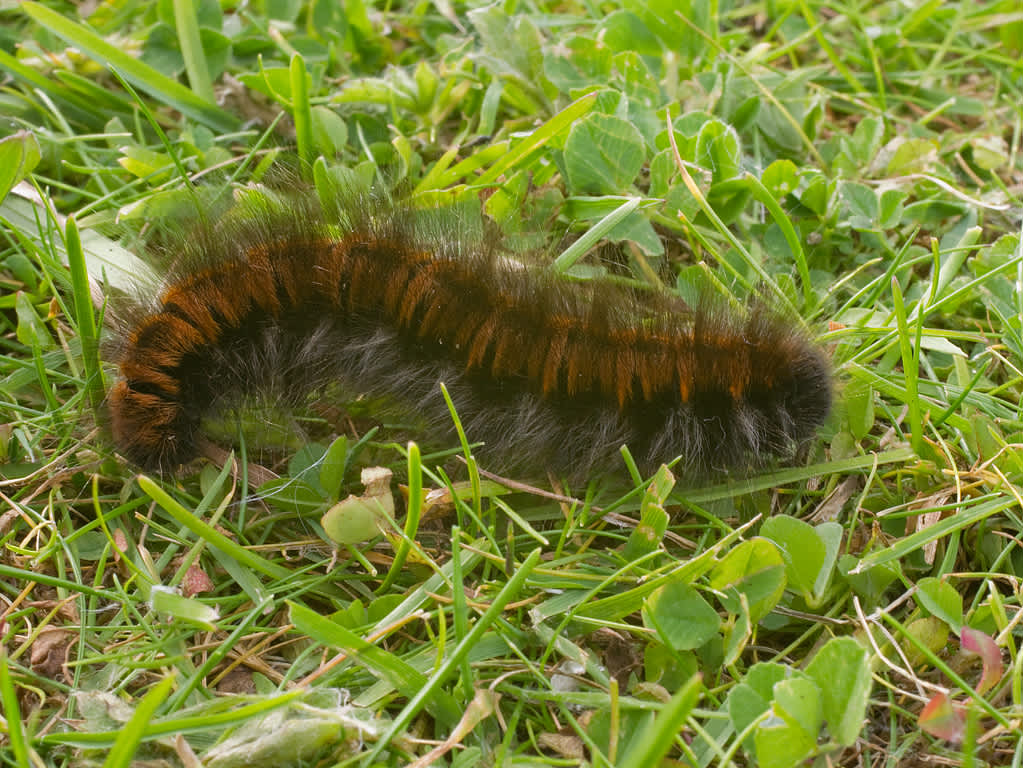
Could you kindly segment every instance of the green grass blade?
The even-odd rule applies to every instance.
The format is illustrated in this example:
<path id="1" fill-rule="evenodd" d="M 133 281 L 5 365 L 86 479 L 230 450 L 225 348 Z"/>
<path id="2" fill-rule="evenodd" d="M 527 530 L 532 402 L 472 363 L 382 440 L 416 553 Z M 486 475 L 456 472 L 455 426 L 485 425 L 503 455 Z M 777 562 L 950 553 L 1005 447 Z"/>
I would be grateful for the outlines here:
<path id="1" fill-rule="evenodd" d="M 902 559 L 925 546 L 1007 510 L 1018 503 L 1013 497 L 1008 499 L 996 494 L 991 495 L 962 503 L 957 513 L 900 539 L 888 547 L 876 551 L 864 556 L 850 573 L 855 574 L 865 572 L 877 566 Z"/>
<path id="2" fill-rule="evenodd" d="M 214 103 L 216 99 L 201 41 L 196 5 L 196 0 L 174 0 L 173 5 L 177 35 L 190 85 L 194 93 L 206 102 Z"/>
<path id="3" fill-rule="evenodd" d="M 515 144 L 513 149 L 504 155 L 479 177 L 476 183 L 482 186 L 494 183 L 509 169 L 522 162 L 528 155 L 542 147 L 558 134 L 569 129 L 572 124 L 591 111 L 596 100 L 596 94 L 589 94 L 576 100 L 534 131 L 525 139 Z"/>
<path id="4" fill-rule="evenodd" d="M 365 760 L 370 763 L 378 757 L 394 738 L 404 731 L 414 717 L 425 705 L 428 700 L 440 691 L 440 687 L 461 664 L 464 657 L 498 618 L 506 605 L 519 594 L 527 579 L 539 562 L 542 551 L 538 548 L 533 550 L 515 571 L 513 575 L 497 594 L 488 608 L 477 620 L 469 632 L 430 679 L 427 685 L 420 689 L 395 719 L 384 735 L 380 738 Z"/>
<path id="5" fill-rule="evenodd" d="M 217 549 L 253 570 L 276 579 L 287 579 L 291 574 L 290 570 L 271 562 L 240 545 L 196 517 L 175 500 L 154 481 L 145 475 L 140 475 L 138 479 L 139 487 L 176 521 Z"/>
<path id="6" fill-rule="evenodd" d="M 6 734 L 17 765 L 27 767 L 32 764 L 29 759 L 30 749 L 25 733 L 15 687 L 11 678 L 6 645 L 0 647 L 0 701 L 3 705 L 3 717 L 6 722 Z"/>
<path id="7" fill-rule="evenodd" d="M 218 642 L 205 658 L 202 663 L 196 667 L 169 700 L 166 708 L 170 711 L 176 711 L 185 705 L 193 691 L 198 691 L 202 697 L 210 698 L 214 695 L 204 687 L 204 682 L 217 666 L 236 648 L 243 637 L 250 633 L 254 624 L 270 610 L 274 608 L 274 601 L 270 598 L 263 603 L 253 605 L 249 611 L 241 617 L 237 624 L 228 635 Z"/>
<path id="8" fill-rule="evenodd" d="M 117 68 L 129 82 L 164 104 L 174 108 L 212 129 L 223 132 L 229 132 L 237 129 L 240 123 L 238 119 L 205 99 L 197 96 L 185 87 L 114 45 L 107 42 L 87 27 L 69 20 L 55 11 L 32 0 L 28 0 L 19 7 L 35 21 L 69 43 L 103 64 Z"/>
<path id="9" fill-rule="evenodd" d="M 256 700 L 225 712 L 206 713 L 179 717 L 162 718 L 157 722 L 150 722 L 145 730 L 144 739 L 150 740 L 171 735 L 203 734 L 215 729 L 240 725 L 288 705 L 307 694 L 306 690 L 298 688 L 290 691 L 276 693 L 271 696 Z M 95 732 L 63 732 L 47 734 L 40 738 L 41 743 L 51 746 L 68 746 L 97 749 L 113 746 L 119 731 L 99 731 Z"/>
<path id="10" fill-rule="evenodd" d="M 82 343 L 82 356 L 90 404 L 97 418 L 102 411 L 105 389 L 99 357 L 99 339 L 96 319 L 93 310 L 91 289 L 81 240 L 75 219 L 72 215 L 67 221 L 65 231 L 65 243 L 71 278 L 71 287 L 75 310 L 77 330 Z"/>
<path id="11" fill-rule="evenodd" d="M 411 441 L 408 446 L 408 490 L 406 519 L 403 529 L 403 537 L 384 581 L 377 590 L 378 594 L 385 594 L 395 582 L 403 569 L 411 549 L 411 542 L 415 540 L 418 530 L 423 501 L 423 477 L 421 457 L 418 445 Z"/>
<path id="12" fill-rule="evenodd" d="M 116 593 L 108 590 L 102 590 L 72 581 L 68 579 L 42 573 L 38 573 L 0 563 L 0 578 L 8 579 L 13 583 L 25 583 L 34 582 L 47 585 L 56 589 L 62 589 L 72 593 L 79 593 L 105 601 L 113 603 L 121 603 L 125 599 Z"/>
<path id="13" fill-rule="evenodd" d="M 419 691 L 429 683 L 428 678 L 397 656 L 365 640 L 351 631 L 298 603 L 288 602 L 292 619 L 298 630 L 326 646 L 347 651 L 353 661 L 385 681 L 405 697 L 413 699 Z M 446 725 L 452 726 L 461 718 L 461 709 L 448 692 L 438 690 L 425 706 L 428 711 Z"/>
<path id="14" fill-rule="evenodd" d="M 171 691 L 175 683 L 175 679 L 169 675 L 155 685 L 140 701 L 129 721 L 119 730 L 114 745 L 103 764 L 103 768 L 130 768 L 139 745 L 142 741 L 150 721 Z"/>
<path id="15" fill-rule="evenodd" d="M 899 343 L 907 392 L 906 404 L 908 408 L 911 433 L 911 443 L 917 454 L 922 457 L 929 455 L 923 434 L 923 421 L 918 387 L 920 339 L 922 320 L 918 319 L 915 325 L 915 333 L 911 337 L 903 296 L 897 278 L 892 278 L 892 291 L 895 317 L 897 322 Z"/>
<path id="16" fill-rule="evenodd" d="M 291 57 L 289 70 L 291 89 L 291 112 L 295 127 L 298 155 L 301 162 L 303 176 L 308 179 L 314 159 L 315 151 L 313 139 L 312 116 L 309 95 L 309 78 L 303 57 L 296 53 Z"/>
<path id="17" fill-rule="evenodd" d="M 676 166 L 686 187 L 697 203 L 701 210 L 724 238 L 756 273 L 761 284 L 770 289 L 771 293 L 786 305 L 789 310 L 795 313 L 795 308 L 767 273 L 760 261 L 756 259 L 718 215 L 691 175 L 679 151 L 674 129 L 668 115 L 668 134 Z M 733 270 L 732 275 L 749 291 L 754 287 L 751 283 Z"/>
<path id="18" fill-rule="evenodd" d="M 639 207 L 643 199 L 636 197 L 625 198 L 623 203 L 601 219 L 582 236 L 563 251 L 551 265 L 551 269 L 557 272 L 563 272 L 569 269 L 574 263 L 599 242 L 604 239 L 613 228 Z"/>
<path id="19" fill-rule="evenodd" d="M 632 744 L 629 753 L 618 764 L 619 768 L 645 768 L 660 765 L 676 740 L 680 738 L 683 726 L 698 701 L 703 687 L 701 675 L 697 674 L 690 678 L 662 708 L 652 723 L 648 724 Z"/>
<path id="20" fill-rule="evenodd" d="M 808 264 L 801 240 L 794 227 L 791 219 L 784 211 L 775 198 L 759 179 L 751 174 L 747 173 L 744 178 L 757 200 L 766 207 L 785 238 L 792 253 L 799 276 L 803 292 L 804 305 L 803 310 L 807 315 L 811 314 L 818 304 L 817 295 L 811 282 Z"/>

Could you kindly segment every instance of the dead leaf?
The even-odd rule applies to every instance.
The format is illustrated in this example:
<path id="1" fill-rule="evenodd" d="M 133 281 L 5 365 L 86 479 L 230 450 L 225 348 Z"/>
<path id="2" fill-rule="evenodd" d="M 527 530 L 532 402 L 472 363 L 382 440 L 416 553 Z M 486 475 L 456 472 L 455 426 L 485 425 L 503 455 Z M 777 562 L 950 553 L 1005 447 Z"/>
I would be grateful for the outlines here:
<path id="1" fill-rule="evenodd" d="M 248 670 L 240 667 L 236 667 L 225 675 L 220 681 L 217 687 L 218 693 L 225 694 L 239 694 L 243 695 L 252 694 L 256 692 L 255 684 L 253 680 L 252 673 Z"/>
<path id="2" fill-rule="evenodd" d="M 44 627 L 33 642 L 30 651 L 30 667 L 38 674 L 49 679 L 61 682 L 70 681 L 70 676 L 65 674 L 70 646 L 76 636 L 69 630 L 58 627 Z"/>
<path id="3" fill-rule="evenodd" d="M 539 733 L 538 742 L 541 747 L 551 751 L 563 758 L 574 760 L 582 760 L 585 756 L 584 746 L 579 736 L 557 733 Z"/>

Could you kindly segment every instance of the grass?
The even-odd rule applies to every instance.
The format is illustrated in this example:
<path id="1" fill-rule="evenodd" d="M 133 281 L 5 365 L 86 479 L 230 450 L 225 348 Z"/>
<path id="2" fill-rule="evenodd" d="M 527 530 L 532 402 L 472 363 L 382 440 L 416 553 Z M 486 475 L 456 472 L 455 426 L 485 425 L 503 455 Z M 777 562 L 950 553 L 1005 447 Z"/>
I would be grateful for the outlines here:
<path id="1" fill-rule="evenodd" d="M 9 766 L 553 765 L 1022 765 L 1023 389 L 1023 16 L 1017 3 L 640 3 L 227 4 L 181 2 L 96 4 L 87 20 L 72 3 L 28 2 L 0 9 L 0 192 L 4 239 L 0 245 L 0 761 Z M 295 155 L 318 187 L 341 168 L 424 202 L 475 197 L 512 243 L 549 253 L 553 268 L 579 280 L 607 268 L 593 247 L 617 242 L 618 278 L 740 299 L 758 290 L 802 316 L 835 361 L 839 403 L 805 464 L 703 487 L 631 474 L 626 462 L 582 487 L 502 485 L 471 469 L 456 483 L 437 470 L 437 446 L 390 446 L 386 432 L 294 443 L 270 483 L 240 442 L 238 474 L 214 465 L 173 481 L 141 476 L 115 456 L 96 417 L 103 396 L 102 297 L 148 270 L 146 242 L 193 204 L 187 181 L 227 187 L 261 180 Z M 409 486 L 406 499 L 387 481 L 368 503 L 338 501 L 362 493 L 361 470 L 384 464 Z"/>

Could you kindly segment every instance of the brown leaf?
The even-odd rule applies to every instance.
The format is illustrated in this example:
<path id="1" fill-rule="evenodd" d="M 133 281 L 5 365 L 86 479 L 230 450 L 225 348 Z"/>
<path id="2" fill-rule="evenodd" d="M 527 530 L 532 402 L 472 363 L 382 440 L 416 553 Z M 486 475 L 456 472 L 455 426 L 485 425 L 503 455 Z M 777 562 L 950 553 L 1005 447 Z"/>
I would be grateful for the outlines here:
<path id="1" fill-rule="evenodd" d="M 630 674 L 642 666 L 642 657 L 635 644 L 630 639 L 615 631 L 605 627 L 597 630 L 591 636 L 591 640 L 594 644 L 603 649 L 603 662 L 609 673 L 618 681 L 619 689 L 623 691 L 627 690 Z"/>
<path id="2" fill-rule="evenodd" d="M 70 624 L 79 624 L 79 616 L 77 608 L 77 597 L 71 597 L 63 600 L 49 599 L 27 601 L 25 605 L 34 609 L 41 614 L 49 614 L 55 610 L 54 617 Z"/>
<path id="3" fill-rule="evenodd" d="M 574 760 L 582 760 L 585 756 L 583 744 L 578 736 L 558 733 L 539 733 L 538 742 L 542 748 L 550 750 L 563 758 Z"/>
<path id="4" fill-rule="evenodd" d="M 254 694 L 256 690 L 251 671 L 241 667 L 237 667 L 228 673 L 222 678 L 217 686 L 218 693 L 225 694 Z"/>
<path id="5" fill-rule="evenodd" d="M 70 646 L 74 639 L 74 632 L 58 627 L 44 627 L 33 642 L 30 651 L 30 667 L 38 674 L 47 678 L 60 682 L 68 680 L 69 676 L 65 674 L 65 667 L 68 657 Z"/>

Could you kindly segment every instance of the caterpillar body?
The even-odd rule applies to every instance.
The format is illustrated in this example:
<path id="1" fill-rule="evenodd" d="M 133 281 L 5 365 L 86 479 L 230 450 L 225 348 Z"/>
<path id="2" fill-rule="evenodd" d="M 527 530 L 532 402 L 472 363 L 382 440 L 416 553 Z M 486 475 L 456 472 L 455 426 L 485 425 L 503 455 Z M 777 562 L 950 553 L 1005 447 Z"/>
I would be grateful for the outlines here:
<path id="1" fill-rule="evenodd" d="M 360 193 L 325 211 L 309 201 L 247 203 L 194 238 L 151 298 L 124 312 L 116 361 L 120 374 L 108 397 L 110 424 L 116 446 L 125 457 L 143 467 L 171 473 L 197 454 L 203 417 L 256 390 L 291 402 L 328 385 L 397 403 L 424 423 L 429 436 L 450 442 L 455 429 L 439 385 L 444 382 L 469 440 L 483 444 L 477 453 L 484 465 L 507 473 L 551 471 L 577 476 L 612 467 L 623 444 L 646 470 L 676 458 L 689 474 L 754 467 L 776 458 L 790 458 L 826 418 L 832 400 L 830 367 L 823 354 L 793 322 L 757 303 L 740 312 L 709 301 L 692 306 L 675 297 L 627 288 L 604 280 L 572 281 L 545 268 L 508 260 L 493 239 L 452 223 L 451 215 L 415 211 Z"/>

